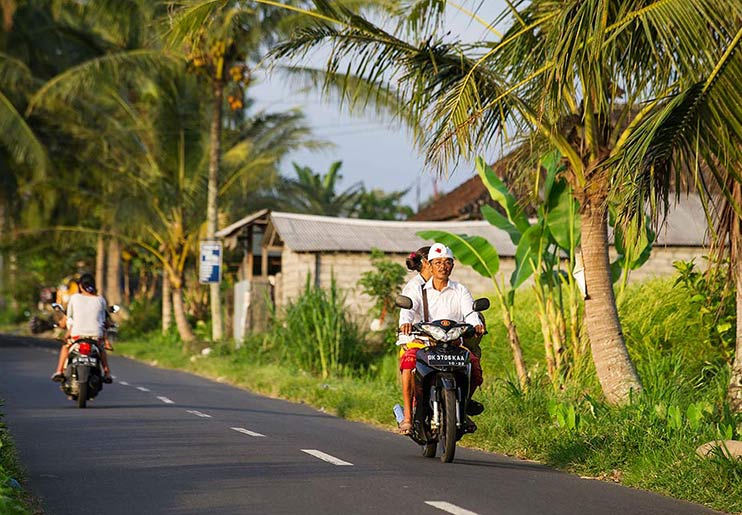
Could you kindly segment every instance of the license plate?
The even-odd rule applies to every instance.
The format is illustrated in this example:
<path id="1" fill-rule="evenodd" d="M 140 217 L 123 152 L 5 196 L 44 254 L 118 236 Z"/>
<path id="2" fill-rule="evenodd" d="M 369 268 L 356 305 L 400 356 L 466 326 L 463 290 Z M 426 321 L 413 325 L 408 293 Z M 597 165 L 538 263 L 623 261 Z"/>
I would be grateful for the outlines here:
<path id="1" fill-rule="evenodd" d="M 97 365 L 97 359 L 92 357 L 89 357 L 84 356 L 80 357 L 77 357 L 73 359 L 73 364 L 88 365 L 93 366 Z"/>
<path id="2" fill-rule="evenodd" d="M 428 364 L 436 366 L 458 366 L 462 367 L 466 366 L 467 362 L 467 356 L 463 354 L 430 354 L 428 357 Z"/>

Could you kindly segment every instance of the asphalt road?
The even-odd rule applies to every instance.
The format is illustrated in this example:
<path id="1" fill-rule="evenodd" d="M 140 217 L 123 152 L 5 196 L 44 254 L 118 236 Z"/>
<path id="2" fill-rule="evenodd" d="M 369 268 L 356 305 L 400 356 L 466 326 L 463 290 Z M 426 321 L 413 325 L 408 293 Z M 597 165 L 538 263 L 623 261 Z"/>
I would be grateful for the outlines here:
<path id="1" fill-rule="evenodd" d="M 333 417 L 303 405 L 263 397 L 188 374 L 158 369 L 114 355 L 110 363 L 116 380 L 82 411 L 48 379 L 56 364 L 56 350 L 40 340 L 0 335 L 0 398 L 6 400 L 2 410 L 29 476 L 27 488 L 39 498 L 46 514 L 212 514 L 294 513 L 311 514 L 484 514 L 507 515 L 530 514 L 661 514 L 676 515 L 715 513 L 702 507 L 638 490 L 558 472 L 537 464 L 459 447 L 453 464 L 424 458 L 411 440 L 393 433 Z"/>

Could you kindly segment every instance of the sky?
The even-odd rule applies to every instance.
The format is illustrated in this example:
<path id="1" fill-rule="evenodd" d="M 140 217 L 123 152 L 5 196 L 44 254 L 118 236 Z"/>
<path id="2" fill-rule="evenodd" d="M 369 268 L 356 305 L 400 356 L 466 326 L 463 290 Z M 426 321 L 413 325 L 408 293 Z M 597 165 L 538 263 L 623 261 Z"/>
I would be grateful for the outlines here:
<path id="1" fill-rule="evenodd" d="M 351 116 L 339 110 L 338 105 L 322 99 L 319 93 L 303 94 L 289 88 L 282 79 L 276 75 L 266 78 L 251 90 L 257 110 L 280 111 L 301 107 L 316 138 L 331 142 L 336 146 L 319 152 L 299 151 L 290 154 L 282 167 L 282 175 L 294 177 L 292 162 L 309 167 L 316 173 L 326 174 L 334 160 L 343 162 L 340 172 L 342 176 L 337 191 L 341 191 L 360 181 L 368 188 L 388 191 L 410 190 L 402 201 L 415 209 L 435 192 L 446 193 L 476 174 L 471 163 L 462 163 L 446 178 L 435 179 L 429 168 L 424 167 L 424 159 L 417 151 L 407 130 L 386 122 L 376 121 L 373 116 Z M 486 29 L 461 11 L 448 6 L 446 14 L 446 26 L 464 42 L 492 38 L 492 34 L 485 36 Z M 489 22 L 505 7 L 504 0 L 464 0 L 459 3 L 471 10 L 478 7 L 478 15 Z"/>

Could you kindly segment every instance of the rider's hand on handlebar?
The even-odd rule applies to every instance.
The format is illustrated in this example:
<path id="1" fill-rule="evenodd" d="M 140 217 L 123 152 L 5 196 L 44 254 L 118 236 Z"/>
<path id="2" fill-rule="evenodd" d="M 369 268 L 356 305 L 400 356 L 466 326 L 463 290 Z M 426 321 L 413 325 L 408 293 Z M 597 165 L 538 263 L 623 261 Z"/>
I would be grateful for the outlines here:
<path id="1" fill-rule="evenodd" d="M 407 324 L 402 324 L 399 328 L 399 332 L 405 335 L 409 335 L 412 329 L 412 324 L 406 323 Z"/>
<path id="2" fill-rule="evenodd" d="M 485 333 L 485 329 L 483 325 L 478 325 L 474 327 L 476 335 L 479 336 L 483 335 Z"/>

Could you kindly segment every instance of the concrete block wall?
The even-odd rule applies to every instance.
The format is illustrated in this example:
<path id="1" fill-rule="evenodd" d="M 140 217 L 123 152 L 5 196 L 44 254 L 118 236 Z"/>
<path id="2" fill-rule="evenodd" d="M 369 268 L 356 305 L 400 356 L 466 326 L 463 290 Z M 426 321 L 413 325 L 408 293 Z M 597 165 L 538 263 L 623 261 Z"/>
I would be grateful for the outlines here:
<path id="1" fill-rule="evenodd" d="M 678 261 L 689 261 L 694 258 L 696 265 L 703 269 L 707 268 L 703 256 L 707 254 L 707 249 L 700 247 L 687 247 L 659 246 L 653 248 L 650 257 L 644 265 L 638 269 L 631 272 L 629 278 L 630 282 L 642 281 L 660 277 L 672 275 L 676 272 L 673 266 L 673 262 Z M 611 261 L 615 260 L 615 252 L 612 248 L 609 253 Z"/>
<path id="2" fill-rule="evenodd" d="M 374 269 L 371 263 L 370 254 L 360 253 L 335 252 L 320 254 L 320 287 L 329 288 L 333 275 L 339 289 L 346 295 L 346 302 L 354 316 L 363 321 L 369 321 L 379 315 L 373 311 L 373 299 L 363 293 L 357 283 L 363 273 Z M 315 253 L 296 252 L 285 247 L 282 256 L 282 271 L 276 278 L 276 299 L 280 307 L 299 296 L 305 287 L 307 274 L 311 274 L 313 285 L 316 262 Z M 630 281 L 640 281 L 661 276 L 672 275 L 675 271 L 671 263 L 677 260 L 689 260 L 695 257 L 698 264 L 703 266 L 704 262 L 700 257 L 705 253 L 704 249 L 696 247 L 656 247 L 645 265 L 631 273 Z M 457 263 L 452 275 L 453 279 L 464 284 L 472 293 L 475 298 L 491 294 L 494 288 L 491 280 L 481 276 L 470 267 Z M 500 269 L 497 275 L 498 283 L 504 274 L 506 284 L 515 266 L 514 258 L 504 257 L 500 261 Z M 386 254 L 390 259 L 404 266 L 405 254 Z M 411 271 L 407 276 L 407 281 L 414 276 Z M 615 252 L 611 251 L 611 260 L 615 260 Z"/>

